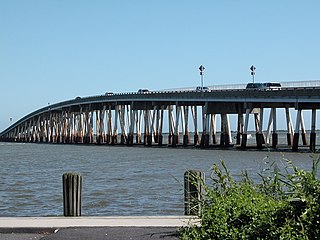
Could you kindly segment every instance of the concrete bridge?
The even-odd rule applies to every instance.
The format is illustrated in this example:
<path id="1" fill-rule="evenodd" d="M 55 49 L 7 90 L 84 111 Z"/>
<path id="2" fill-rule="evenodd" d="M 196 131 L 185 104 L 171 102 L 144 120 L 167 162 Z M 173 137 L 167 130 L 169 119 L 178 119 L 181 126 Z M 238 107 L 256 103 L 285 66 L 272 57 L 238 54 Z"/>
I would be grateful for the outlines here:
<path id="1" fill-rule="evenodd" d="M 188 90 L 170 91 L 152 91 L 137 93 L 121 93 L 117 94 L 107 93 L 105 95 L 77 98 L 44 107 L 27 115 L 0 133 L 0 141 L 61 143 L 72 144 L 121 144 L 126 145 L 143 144 L 148 146 L 169 144 L 173 146 L 182 145 L 198 145 L 203 148 L 213 145 L 229 146 L 233 144 L 245 149 L 247 145 L 248 127 L 250 115 L 254 116 L 256 135 L 256 148 L 262 148 L 266 146 L 274 148 L 278 148 L 277 115 L 277 109 L 283 109 L 286 117 L 287 135 L 287 144 L 294 152 L 302 145 L 309 146 L 311 151 L 316 151 L 316 111 L 320 109 L 320 86 L 317 87 L 299 87 L 283 88 L 279 90 L 254 90 L 238 89 L 216 90 L 201 92 Z M 307 139 L 303 114 L 303 110 L 311 110 L 312 114 L 310 125 L 311 130 L 309 139 Z M 229 115 L 237 115 L 237 132 L 234 144 L 231 135 Z M 266 117 L 266 109 L 270 109 L 267 130 L 262 127 Z M 290 109 L 296 109 L 296 123 L 292 122 Z M 220 117 L 220 136 L 217 136 L 217 117 Z M 164 139 L 164 125 L 168 128 L 167 139 Z M 302 141 L 298 139 L 301 133 Z"/>

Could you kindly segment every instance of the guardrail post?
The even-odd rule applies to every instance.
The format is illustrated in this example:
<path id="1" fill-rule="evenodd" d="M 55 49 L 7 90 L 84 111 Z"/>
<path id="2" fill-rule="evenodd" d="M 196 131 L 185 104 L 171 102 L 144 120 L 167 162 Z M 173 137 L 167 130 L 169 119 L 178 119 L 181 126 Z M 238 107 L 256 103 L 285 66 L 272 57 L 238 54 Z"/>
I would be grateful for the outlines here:
<path id="1" fill-rule="evenodd" d="M 82 177 L 80 174 L 74 173 L 66 173 L 62 175 L 63 187 L 63 192 L 64 212 L 64 216 L 81 216 L 81 210 L 82 188 Z"/>
<path id="2" fill-rule="evenodd" d="M 203 188 L 204 178 L 204 173 L 200 171 L 193 170 L 189 170 L 185 172 L 184 177 L 184 187 L 185 209 L 185 215 L 200 215 L 201 213 L 201 209 L 200 202 L 202 198 L 202 196 L 204 192 Z"/>

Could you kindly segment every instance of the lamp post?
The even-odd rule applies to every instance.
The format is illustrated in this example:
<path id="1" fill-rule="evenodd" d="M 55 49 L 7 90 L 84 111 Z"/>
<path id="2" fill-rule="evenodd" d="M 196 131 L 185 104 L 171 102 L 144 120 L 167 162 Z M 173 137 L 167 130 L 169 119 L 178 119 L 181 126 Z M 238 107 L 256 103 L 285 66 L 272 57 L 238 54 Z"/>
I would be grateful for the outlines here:
<path id="1" fill-rule="evenodd" d="M 205 68 L 202 64 L 199 68 L 200 72 L 201 80 L 201 91 L 203 91 L 203 77 Z"/>
<path id="2" fill-rule="evenodd" d="M 256 67 L 252 65 L 250 68 L 253 81 L 254 84 L 255 78 L 255 73 Z"/>

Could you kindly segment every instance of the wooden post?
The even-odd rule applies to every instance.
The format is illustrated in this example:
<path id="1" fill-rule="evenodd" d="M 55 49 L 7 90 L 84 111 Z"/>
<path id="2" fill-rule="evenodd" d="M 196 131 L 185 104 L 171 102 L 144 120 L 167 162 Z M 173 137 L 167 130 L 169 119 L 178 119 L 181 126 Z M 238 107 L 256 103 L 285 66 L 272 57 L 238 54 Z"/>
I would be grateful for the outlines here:
<path id="1" fill-rule="evenodd" d="M 81 216 L 81 210 L 82 188 L 82 177 L 80 174 L 74 173 L 66 173 L 62 175 L 63 187 L 63 192 L 64 212 L 64 216 Z"/>
<path id="2" fill-rule="evenodd" d="M 193 170 L 189 170 L 185 172 L 184 177 L 184 185 L 185 207 L 185 215 L 198 215 L 198 217 L 201 213 L 200 202 L 201 201 L 204 190 L 203 189 L 204 178 L 204 173 L 200 171 Z"/>

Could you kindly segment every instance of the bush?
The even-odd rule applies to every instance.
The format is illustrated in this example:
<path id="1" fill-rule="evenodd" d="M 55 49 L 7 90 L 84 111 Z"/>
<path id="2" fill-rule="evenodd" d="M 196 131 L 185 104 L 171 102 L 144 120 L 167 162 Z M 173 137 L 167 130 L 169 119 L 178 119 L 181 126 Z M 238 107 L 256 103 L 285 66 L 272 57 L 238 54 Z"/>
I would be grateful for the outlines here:
<path id="1" fill-rule="evenodd" d="M 181 238 L 184 239 L 320 239 L 320 182 L 316 176 L 318 165 L 320 158 L 313 160 L 313 166 L 310 172 L 296 168 L 290 161 L 287 161 L 286 166 L 282 172 L 278 169 L 274 163 L 270 165 L 270 168 L 260 173 L 261 183 L 255 183 L 251 180 L 246 172 L 243 172 L 241 181 L 234 181 L 223 161 L 221 169 L 217 164 L 213 165 L 211 178 L 213 183 L 209 186 L 205 186 L 205 193 L 201 202 L 201 226 L 189 226 L 180 230 Z"/>

